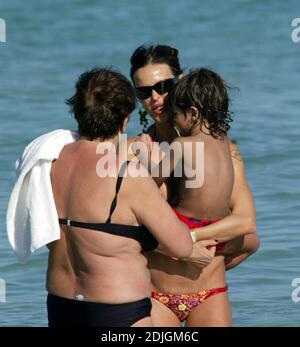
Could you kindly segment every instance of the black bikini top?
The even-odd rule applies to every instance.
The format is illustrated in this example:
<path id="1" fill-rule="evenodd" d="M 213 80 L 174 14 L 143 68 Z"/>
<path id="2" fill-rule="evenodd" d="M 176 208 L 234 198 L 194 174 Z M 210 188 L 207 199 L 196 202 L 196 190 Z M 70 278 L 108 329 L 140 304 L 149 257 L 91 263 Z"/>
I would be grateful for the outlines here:
<path id="1" fill-rule="evenodd" d="M 117 195 L 120 189 L 124 174 L 126 168 L 129 162 L 129 161 L 123 163 L 119 172 L 116 187 L 116 193 L 111 205 L 109 217 L 105 223 L 92 223 L 82 222 L 59 218 L 59 223 L 69 226 L 83 228 L 97 231 L 104 232 L 114 235 L 126 237 L 134 239 L 140 243 L 143 251 L 150 251 L 155 249 L 159 245 L 156 239 L 144 225 L 139 226 L 135 226 L 122 224 L 111 223 L 111 216 L 115 209 L 117 204 Z"/>

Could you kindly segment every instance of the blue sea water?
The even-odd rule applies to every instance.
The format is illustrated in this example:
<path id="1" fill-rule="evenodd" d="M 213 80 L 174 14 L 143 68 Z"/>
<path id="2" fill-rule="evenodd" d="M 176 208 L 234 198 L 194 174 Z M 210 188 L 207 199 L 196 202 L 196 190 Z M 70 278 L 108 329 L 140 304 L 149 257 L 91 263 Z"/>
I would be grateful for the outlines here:
<path id="1" fill-rule="evenodd" d="M 80 73 L 95 65 L 113 65 L 129 77 L 129 57 L 136 47 L 144 42 L 164 43 L 179 48 L 182 64 L 187 70 L 191 67 L 206 66 L 218 71 L 229 84 L 238 87 L 239 91 L 232 91 L 232 106 L 235 113 L 231 137 L 237 140 L 245 160 L 248 179 L 256 201 L 258 230 L 261 240 L 260 250 L 240 266 L 227 273 L 235 326 L 300 326 L 300 302 L 292 301 L 292 280 L 300 277 L 300 222 L 300 128 L 299 124 L 300 108 L 300 43 L 292 42 L 292 20 L 300 15 L 300 3 L 296 0 L 277 1 L 273 0 L 229 0 L 215 4 L 209 0 L 161 1 L 109 1 L 57 0 L 25 1 L 11 0 L 0 3 L 0 17 L 6 21 L 6 43 L 0 43 L 0 278 L 6 283 L 6 303 L 0 303 L 0 326 L 43 326 L 47 325 L 45 301 L 45 274 L 47 263 L 47 249 L 39 250 L 26 265 L 18 264 L 7 241 L 5 219 L 8 200 L 15 178 L 14 163 L 26 144 L 38 135 L 59 128 L 75 128 L 75 123 L 64 104 L 64 99 L 72 94 L 75 81 Z M 129 126 L 129 135 L 137 133 L 140 129 L 136 111 Z"/>

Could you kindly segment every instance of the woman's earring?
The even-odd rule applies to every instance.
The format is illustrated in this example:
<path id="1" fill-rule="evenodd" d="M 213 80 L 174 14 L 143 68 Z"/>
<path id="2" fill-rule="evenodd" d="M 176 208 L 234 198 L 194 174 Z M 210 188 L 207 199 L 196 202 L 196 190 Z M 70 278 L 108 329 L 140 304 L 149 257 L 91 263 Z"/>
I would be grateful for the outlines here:
<path id="1" fill-rule="evenodd" d="M 179 127 L 175 124 L 173 127 L 175 131 L 177 134 L 177 136 L 181 136 L 181 135 Z"/>
<path id="2" fill-rule="evenodd" d="M 140 119 L 140 123 L 143 127 L 143 133 L 146 133 L 147 131 L 148 125 L 147 112 L 144 110 L 140 109 L 138 113 L 139 113 Z"/>

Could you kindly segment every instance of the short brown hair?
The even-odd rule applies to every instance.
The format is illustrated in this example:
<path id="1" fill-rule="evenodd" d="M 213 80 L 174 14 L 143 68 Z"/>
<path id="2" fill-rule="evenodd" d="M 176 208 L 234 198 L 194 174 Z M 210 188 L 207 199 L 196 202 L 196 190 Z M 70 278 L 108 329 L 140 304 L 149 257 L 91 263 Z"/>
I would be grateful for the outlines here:
<path id="1" fill-rule="evenodd" d="M 81 74 L 76 84 L 76 92 L 72 97 L 66 100 L 66 104 L 70 106 L 70 110 L 73 114 L 78 124 L 79 135 L 87 137 L 92 140 L 99 137 L 103 139 L 107 139 L 116 135 L 122 126 L 125 118 L 135 109 L 136 99 L 135 92 L 131 83 L 125 76 L 109 67 L 110 68 L 94 68 Z"/>

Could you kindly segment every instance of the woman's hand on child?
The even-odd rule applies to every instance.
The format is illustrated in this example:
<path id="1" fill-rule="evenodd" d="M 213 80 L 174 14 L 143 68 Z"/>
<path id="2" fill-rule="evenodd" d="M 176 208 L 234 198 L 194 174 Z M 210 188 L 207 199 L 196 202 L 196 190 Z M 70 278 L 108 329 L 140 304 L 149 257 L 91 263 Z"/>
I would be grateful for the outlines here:
<path id="1" fill-rule="evenodd" d="M 212 260 L 215 254 L 216 250 L 216 246 L 218 242 L 214 240 L 204 240 L 196 242 L 193 246 L 193 250 L 191 255 L 189 258 L 185 258 L 184 261 L 200 264 L 202 267 L 206 267 Z"/>

